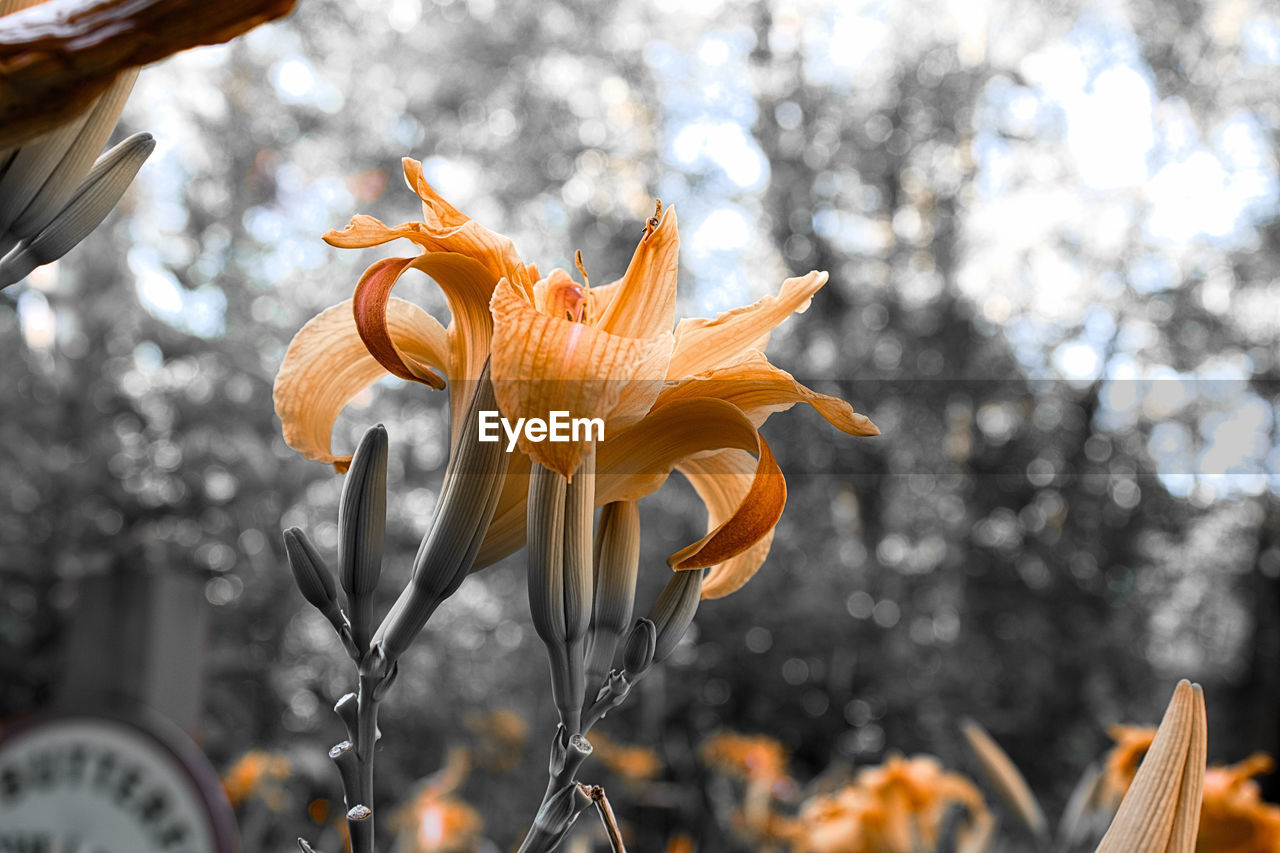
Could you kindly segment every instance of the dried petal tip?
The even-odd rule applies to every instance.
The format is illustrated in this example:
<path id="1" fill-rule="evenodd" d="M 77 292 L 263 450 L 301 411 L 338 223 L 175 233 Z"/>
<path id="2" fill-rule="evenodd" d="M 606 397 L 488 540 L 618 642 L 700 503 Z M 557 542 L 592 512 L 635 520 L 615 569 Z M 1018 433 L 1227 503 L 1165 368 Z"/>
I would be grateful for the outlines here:
<path id="1" fill-rule="evenodd" d="M 304 839 L 300 837 L 296 839 L 300 853 L 319 853 Z"/>
<path id="2" fill-rule="evenodd" d="M 336 588 L 332 575 L 317 551 L 304 532 L 297 528 L 290 528 L 284 532 L 285 547 L 290 567 L 299 590 L 305 599 L 316 608 L 327 615 L 337 609 Z"/>
<path id="3" fill-rule="evenodd" d="M 357 804 L 347 811 L 347 820 L 352 821 L 360 821 L 371 820 L 373 816 L 373 810 L 362 804 Z"/>
<path id="4" fill-rule="evenodd" d="M 628 636 L 624 651 L 624 671 L 633 678 L 646 672 L 654 661 L 657 639 L 657 630 L 655 624 L 647 618 L 640 618 Z"/>

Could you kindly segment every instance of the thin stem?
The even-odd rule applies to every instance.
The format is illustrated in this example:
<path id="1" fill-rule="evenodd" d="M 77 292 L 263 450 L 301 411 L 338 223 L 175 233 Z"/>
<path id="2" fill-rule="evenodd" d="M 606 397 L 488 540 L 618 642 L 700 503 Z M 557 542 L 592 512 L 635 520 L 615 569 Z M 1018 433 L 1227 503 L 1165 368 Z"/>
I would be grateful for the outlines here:
<path id="1" fill-rule="evenodd" d="M 599 813 L 607 835 L 614 853 L 626 853 L 620 829 L 603 787 L 596 785 L 588 788 L 586 793 L 595 804 Z"/>
<path id="2" fill-rule="evenodd" d="M 382 677 L 371 671 L 367 663 L 361 666 L 358 686 L 355 743 L 355 752 L 357 763 L 356 791 L 347 791 L 348 823 L 352 853 L 375 853 L 374 840 L 374 755 L 377 738 L 377 714 L 379 702 L 373 697 Z"/>

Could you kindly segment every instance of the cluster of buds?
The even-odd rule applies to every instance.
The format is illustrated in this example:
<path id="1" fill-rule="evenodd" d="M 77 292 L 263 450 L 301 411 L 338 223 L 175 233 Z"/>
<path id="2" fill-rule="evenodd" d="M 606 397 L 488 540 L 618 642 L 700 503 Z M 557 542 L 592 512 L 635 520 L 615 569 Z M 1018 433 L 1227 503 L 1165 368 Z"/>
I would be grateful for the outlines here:
<path id="1" fill-rule="evenodd" d="M 294 527 L 284 532 L 285 549 L 298 590 L 332 625 L 358 670 L 357 690 L 343 696 L 334 707 L 345 726 L 347 737 L 328 751 L 342 781 L 347 812 L 347 825 L 354 853 L 372 853 L 374 848 L 373 772 L 375 747 L 382 736 L 376 724 L 379 704 L 394 684 L 398 673 L 398 660 L 439 604 L 456 590 L 469 571 L 496 507 L 506 470 L 506 457 L 464 430 L 446 471 L 438 513 L 418 552 L 409 583 L 375 631 L 374 596 L 381 578 L 386 514 L 387 432 L 380 424 L 365 432 L 347 471 L 339 506 L 339 582 L 304 532 Z M 472 395 L 471 407 L 492 405 L 493 390 L 485 374 Z M 312 850 L 305 840 L 299 839 L 300 850 Z M 474 432 L 475 417 L 464 422 Z M 340 586 L 346 606 L 338 599 Z"/>
<path id="2" fill-rule="evenodd" d="M 639 513 L 635 502 L 611 502 L 602 508 L 599 528 L 593 531 L 596 450 L 589 448 L 571 478 L 535 463 L 530 481 L 527 539 L 529 551 L 528 591 L 534 626 L 548 653 L 553 698 L 560 720 L 551 750 L 548 788 L 531 829 L 520 849 L 524 853 L 554 850 L 586 807 L 601 800 L 584 795 L 575 774 L 593 751 L 586 734 L 602 718 L 626 699 L 635 683 L 673 651 L 693 620 L 700 600 L 704 569 L 676 571 L 646 617 L 632 623 L 640 549 Z M 613 667 L 619 644 L 623 645 L 621 667 Z"/>
<path id="3" fill-rule="evenodd" d="M 83 113 L 63 125 L 37 136 L 11 151 L 0 151 L 0 289 L 22 280 L 37 267 L 58 259 L 87 236 L 112 210 L 156 145 L 150 133 L 135 133 L 99 156 L 114 128 L 138 74 L 136 68 L 120 74 L 107 90 Z"/>

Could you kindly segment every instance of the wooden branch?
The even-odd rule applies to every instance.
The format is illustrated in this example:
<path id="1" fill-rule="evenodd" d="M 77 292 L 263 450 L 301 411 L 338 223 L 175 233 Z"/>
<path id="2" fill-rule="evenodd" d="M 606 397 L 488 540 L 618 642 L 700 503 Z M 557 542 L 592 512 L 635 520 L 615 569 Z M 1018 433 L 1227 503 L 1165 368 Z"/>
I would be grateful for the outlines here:
<path id="1" fill-rule="evenodd" d="M 0 150 L 13 147 L 55 127 L 82 111 L 123 69 L 148 64 L 190 47 L 224 42 L 255 27 L 288 14 L 297 0 L 50 0 L 0 18 Z"/>

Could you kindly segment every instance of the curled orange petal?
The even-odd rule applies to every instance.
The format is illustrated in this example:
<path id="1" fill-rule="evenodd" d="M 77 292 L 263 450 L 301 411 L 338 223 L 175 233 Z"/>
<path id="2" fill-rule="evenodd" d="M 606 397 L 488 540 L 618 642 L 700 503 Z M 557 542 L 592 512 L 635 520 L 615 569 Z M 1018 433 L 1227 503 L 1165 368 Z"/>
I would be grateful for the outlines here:
<path id="1" fill-rule="evenodd" d="M 334 455 L 331 446 L 332 429 L 339 414 L 351 398 L 387 373 L 368 351 L 355 326 L 351 299 L 330 307 L 309 321 L 295 336 L 287 350 L 274 384 L 273 395 L 276 413 L 281 420 L 286 443 L 310 459 L 334 465 L 340 471 L 344 471 L 351 457 Z M 415 363 L 443 369 L 450 358 L 446 330 L 430 315 L 413 304 L 392 298 L 385 313 L 388 335 L 397 350 Z"/>
<path id="2" fill-rule="evenodd" d="M 454 436 L 460 434 L 458 421 L 466 412 L 466 380 L 477 379 L 488 355 L 492 333 L 492 321 L 488 306 L 495 282 L 488 270 L 471 258 L 456 253 L 432 252 L 412 258 L 394 258 L 376 262 L 365 273 L 356 287 L 353 308 L 357 328 L 369 351 L 390 373 L 441 388 L 438 376 L 424 372 L 399 353 L 387 327 L 385 310 L 392 289 L 406 270 L 415 269 L 431 276 L 444 292 L 452 317 L 448 330 L 450 357 L 444 370 L 451 382 L 450 397 Z"/>
<path id="3" fill-rule="evenodd" d="M 396 347 L 389 330 L 387 311 L 391 290 L 401 275 L 413 262 L 413 258 L 389 258 L 375 263 L 367 269 L 356 286 L 352 307 L 355 326 L 369 353 L 389 372 L 403 379 L 419 382 L 438 389 L 445 387 L 444 379 L 437 374 L 405 359 Z"/>
<path id="4" fill-rule="evenodd" d="M 759 448 L 753 475 L 745 495 L 741 493 L 741 468 L 746 464 L 740 455 L 721 454 L 713 464 L 707 460 L 691 459 L 682 468 L 708 507 L 710 525 L 716 525 L 706 536 L 668 558 L 668 563 L 675 569 L 694 569 L 715 566 L 744 552 L 771 532 L 778 522 L 786 502 L 786 482 L 766 441 L 759 436 Z M 723 595 L 742 585 L 750 577 L 718 577 L 714 570 L 706 581 L 713 583 L 713 592 Z"/>

